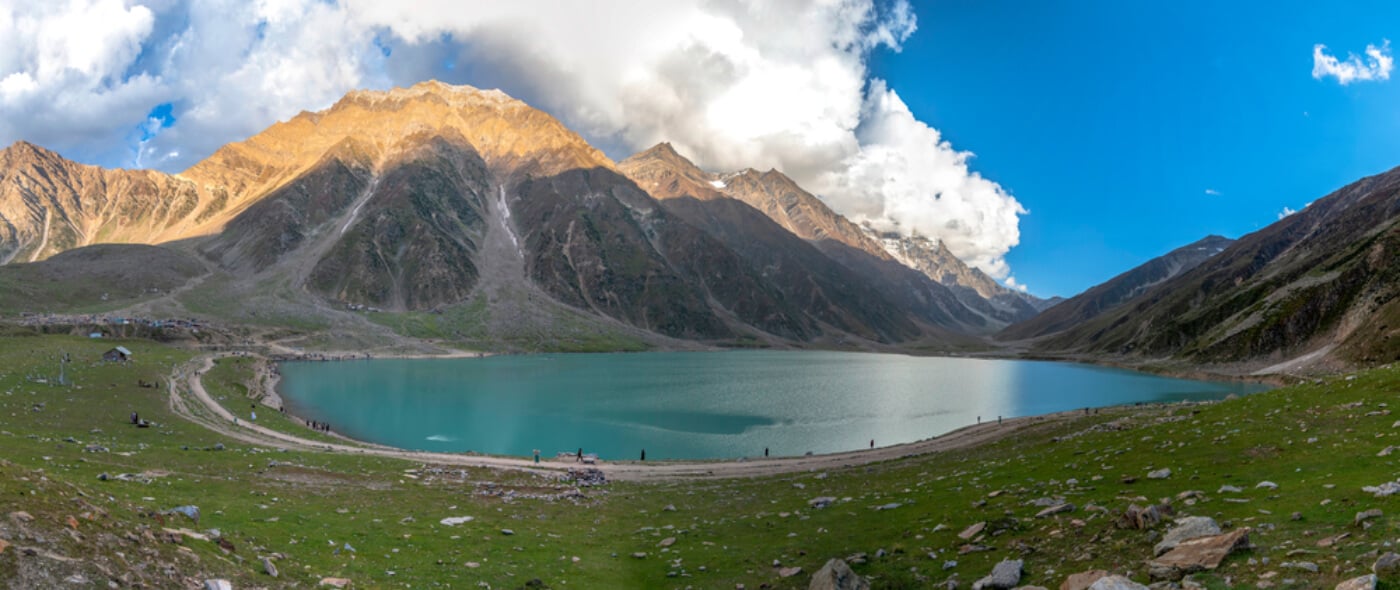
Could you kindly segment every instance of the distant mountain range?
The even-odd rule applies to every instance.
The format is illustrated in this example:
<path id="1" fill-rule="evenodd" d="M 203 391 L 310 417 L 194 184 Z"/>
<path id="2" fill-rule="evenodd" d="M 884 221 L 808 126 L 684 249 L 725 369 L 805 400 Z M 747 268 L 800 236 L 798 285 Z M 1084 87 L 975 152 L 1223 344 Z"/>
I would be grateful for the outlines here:
<path id="1" fill-rule="evenodd" d="M 958 260 L 937 242 L 872 233 L 841 216 L 781 173 L 748 170 L 727 174 L 705 173 L 664 143 L 617 164 L 550 116 L 501 93 L 430 82 L 387 92 L 352 92 L 326 111 L 301 114 L 241 142 L 232 143 L 181 174 L 105 169 L 75 163 L 23 141 L 0 152 L 0 262 L 41 262 L 60 253 L 104 243 L 156 245 L 192 255 L 204 265 L 201 290 L 163 304 L 240 321 L 274 323 L 279 314 L 337 326 L 346 310 L 381 309 L 372 324 L 406 333 L 485 340 L 606 329 L 639 336 L 720 342 L 966 343 L 1036 314 L 1039 300 L 1006 289 Z M 102 308 L 96 301 L 33 301 L 34 310 Z M 145 249 L 108 249 L 107 256 L 151 256 Z"/>
<path id="2" fill-rule="evenodd" d="M 1117 277 L 999 334 L 1001 340 L 1029 340 L 1030 349 L 1042 354 L 1075 355 L 1088 358 L 1173 359 L 1198 364 L 1231 364 L 1273 372 L 1352 364 L 1368 365 L 1400 360 L 1400 172 L 1399 168 L 1353 183 L 1268 226 L 1233 242 L 1214 236 L 1178 250 Z"/>
<path id="3" fill-rule="evenodd" d="M 501 93 L 429 82 L 386 92 L 352 92 L 326 111 L 299 114 L 174 175 L 144 170 L 109 170 L 73 163 L 45 149 L 20 141 L 0 153 L 0 313 L 117 310 L 202 315 L 281 338 L 288 332 L 348 346 L 405 337 L 508 349 L 610 350 L 691 342 L 738 346 L 791 345 L 997 351 L 1133 362 L 1162 361 L 1288 370 L 1319 363 L 1382 363 L 1400 356 L 1400 170 L 1364 179 L 1236 242 L 1216 235 L 1180 248 L 1066 300 L 1042 300 L 1005 287 L 958 259 L 938 240 L 884 231 L 846 219 L 777 170 L 704 171 L 664 142 L 617 164 L 549 115 Z"/>

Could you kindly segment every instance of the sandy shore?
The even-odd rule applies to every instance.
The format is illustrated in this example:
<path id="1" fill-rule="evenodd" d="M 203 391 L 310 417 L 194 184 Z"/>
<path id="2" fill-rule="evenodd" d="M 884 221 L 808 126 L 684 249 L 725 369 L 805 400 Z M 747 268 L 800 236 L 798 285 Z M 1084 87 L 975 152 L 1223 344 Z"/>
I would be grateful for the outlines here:
<path id="1" fill-rule="evenodd" d="M 858 451 L 797 457 L 757 458 L 743 460 L 623 462 L 600 461 L 592 466 L 602 470 L 610 480 L 637 481 L 656 481 L 737 478 L 816 471 L 857 466 L 907 457 L 964 449 L 990 443 L 1032 429 L 1037 429 L 1061 423 L 1083 414 L 1077 410 L 1046 415 L 1004 419 L 1001 424 L 991 422 L 968 426 L 936 437 L 915 442 Z M 411 451 L 345 439 L 345 443 L 328 443 L 270 429 L 246 420 L 239 420 L 209 395 L 202 382 L 202 376 L 213 367 L 216 356 L 205 356 L 184 367 L 177 368 L 171 379 L 170 408 L 190 420 L 236 440 L 262 446 L 388 457 L 434 464 L 474 466 L 544 473 L 565 471 L 583 466 L 573 461 L 542 460 L 538 465 L 529 458 Z M 259 377 L 260 386 L 276 382 Z"/>

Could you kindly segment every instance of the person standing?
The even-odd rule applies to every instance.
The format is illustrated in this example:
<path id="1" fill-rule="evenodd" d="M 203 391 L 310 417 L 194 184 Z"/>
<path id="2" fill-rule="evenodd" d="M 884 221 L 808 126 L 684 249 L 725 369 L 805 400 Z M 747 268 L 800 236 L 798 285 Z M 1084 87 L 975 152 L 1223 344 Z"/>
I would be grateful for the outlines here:
<path id="1" fill-rule="evenodd" d="M 576 460 L 577 464 L 582 462 L 583 454 L 581 446 L 577 451 Z"/>
<path id="2" fill-rule="evenodd" d="M 869 445 L 872 450 L 874 447 L 874 441 L 875 440 L 871 439 Z"/>
<path id="3" fill-rule="evenodd" d="M 764 452 L 764 456 L 765 458 L 769 457 L 769 448 L 767 447 L 765 447 Z"/>
<path id="4" fill-rule="evenodd" d="M 540 461 L 540 450 L 538 449 L 534 449 L 533 452 L 534 463 L 539 465 Z"/>
<path id="5" fill-rule="evenodd" d="M 644 448 L 642 448 L 640 456 L 640 460 L 644 462 L 646 459 L 646 453 Z"/>

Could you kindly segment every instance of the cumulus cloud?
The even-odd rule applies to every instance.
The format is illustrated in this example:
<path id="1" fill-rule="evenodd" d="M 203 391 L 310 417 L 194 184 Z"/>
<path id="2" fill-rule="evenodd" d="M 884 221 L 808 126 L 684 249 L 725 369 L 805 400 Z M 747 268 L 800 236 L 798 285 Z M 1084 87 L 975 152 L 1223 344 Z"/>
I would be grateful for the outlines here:
<path id="1" fill-rule="evenodd" d="M 0 143 L 26 138 L 97 163 L 183 169 L 227 142 L 239 140 L 300 111 L 322 109 L 351 89 L 408 85 L 427 78 L 499 88 L 550 112 L 617 158 L 666 140 L 710 170 L 777 167 L 828 201 L 837 211 L 881 227 L 940 239 L 959 257 L 997 278 L 1010 276 L 1003 255 L 1019 242 L 1018 220 L 1027 211 L 1005 189 L 971 169 L 972 154 L 958 150 L 912 114 L 890 83 L 870 77 L 867 59 L 875 51 L 898 51 L 918 25 L 908 0 L 685 0 L 658 2 L 546 0 L 480 3 L 465 11 L 456 0 L 371 1 L 273 0 L 83 0 L 16 6 L 0 0 L 0 38 L 18 40 L 0 48 Z M 170 120 L 151 121 L 154 107 L 171 104 Z"/>
<path id="2" fill-rule="evenodd" d="M 1204 194 L 1211 196 L 1220 196 L 1222 193 L 1216 189 L 1208 188 L 1204 190 Z"/>
<path id="3" fill-rule="evenodd" d="M 1281 220 L 1298 212 L 1287 206 L 1284 206 L 1282 210 L 1277 214 L 1277 219 Z"/>
<path id="4" fill-rule="evenodd" d="M 1005 286 L 1012 289 L 1018 290 L 1021 292 L 1026 293 L 1029 291 L 1027 286 L 1018 282 L 1014 276 L 1007 276 L 1005 280 Z"/>
<path id="5" fill-rule="evenodd" d="M 1336 78 L 1337 82 L 1344 86 L 1356 81 L 1375 81 L 1388 80 L 1394 65 L 1394 60 L 1391 54 L 1389 40 L 1384 40 L 1380 47 L 1368 44 L 1365 51 L 1366 60 L 1350 52 L 1345 60 L 1340 60 L 1336 57 L 1327 53 L 1325 44 L 1314 45 L 1313 58 L 1314 62 L 1312 76 L 1319 80 L 1329 76 Z"/>

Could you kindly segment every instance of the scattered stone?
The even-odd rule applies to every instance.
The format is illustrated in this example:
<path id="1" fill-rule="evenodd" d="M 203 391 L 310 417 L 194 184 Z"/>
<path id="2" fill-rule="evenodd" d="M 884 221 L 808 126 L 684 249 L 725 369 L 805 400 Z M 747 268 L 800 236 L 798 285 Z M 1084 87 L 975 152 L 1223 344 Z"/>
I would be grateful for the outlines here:
<path id="1" fill-rule="evenodd" d="M 1341 582 L 1335 588 L 1335 590 L 1375 590 L 1377 586 L 1378 580 L 1376 574 L 1370 574 Z"/>
<path id="2" fill-rule="evenodd" d="M 29 523 L 33 521 L 35 517 L 24 511 L 17 511 L 9 513 L 8 515 L 11 520 L 19 524 Z"/>
<path id="3" fill-rule="evenodd" d="M 1319 547 L 1324 548 L 1330 547 L 1350 536 L 1350 533 L 1341 533 L 1341 534 L 1330 536 L 1320 540 L 1315 544 Z"/>
<path id="4" fill-rule="evenodd" d="M 994 550 L 994 547 L 980 544 L 965 544 L 960 546 L 958 551 L 960 555 L 964 555 L 972 553 L 990 551 Z"/>
<path id="5" fill-rule="evenodd" d="M 1285 562 L 1279 565 L 1283 568 L 1300 569 L 1312 573 L 1316 573 L 1319 571 L 1319 567 L 1315 562 L 1302 561 L 1300 562 Z"/>
<path id="6" fill-rule="evenodd" d="M 501 529 L 501 534 L 506 536 L 510 536 L 515 534 L 513 530 L 511 529 Z"/>
<path id="7" fill-rule="evenodd" d="M 1148 587 L 1133 581 L 1126 577 L 1119 575 L 1111 575 L 1099 579 L 1089 586 L 1088 590 L 1148 590 Z"/>
<path id="8" fill-rule="evenodd" d="M 1073 574 L 1067 577 L 1060 585 L 1059 590 L 1086 590 L 1092 586 L 1097 581 L 1110 575 L 1108 571 L 1104 570 L 1092 570 Z"/>
<path id="9" fill-rule="evenodd" d="M 1226 484 L 1220 487 L 1217 493 L 1239 493 L 1243 491 L 1242 488 L 1235 486 Z"/>
<path id="10" fill-rule="evenodd" d="M 800 574 L 803 568 L 794 566 L 795 567 L 784 567 L 779 569 L 778 573 L 781 578 L 789 578 L 796 575 Z"/>
<path id="11" fill-rule="evenodd" d="M 1241 528 L 1226 534 L 1204 537 L 1182 541 L 1174 548 L 1165 554 L 1148 563 L 1150 576 L 1154 580 L 1178 580 L 1185 575 L 1204 570 L 1215 570 L 1227 556 L 1235 551 L 1249 547 L 1249 528 Z"/>
<path id="12" fill-rule="evenodd" d="M 986 526 L 986 521 L 982 522 L 979 522 L 972 525 L 963 530 L 958 536 L 964 540 L 970 540 L 982 532 Z"/>
<path id="13" fill-rule="evenodd" d="M 233 587 L 230 581 L 222 579 L 212 579 L 204 581 L 204 590 L 233 590 Z"/>
<path id="14" fill-rule="evenodd" d="M 459 517 L 450 517 L 444 518 L 439 521 L 443 526 L 454 526 L 475 520 L 473 516 L 461 516 Z"/>
<path id="15" fill-rule="evenodd" d="M 90 581 L 86 577 L 81 574 L 74 574 L 64 579 L 64 582 L 71 584 L 78 585 L 89 585 Z"/>
<path id="16" fill-rule="evenodd" d="M 677 538 L 673 537 L 667 537 L 658 543 L 657 547 L 665 548 L 669 547 L 675 544 Z"/>
<path id="17" fill-rule="evenodd" d="M 1177 526 L 1169 530 L 1160 542 L 1154 546 L 1154 556 L 1160 556 L 1176 547 L 1180 542 L 1191 539 L 1222 534 L 1222 530 L 1213 518 L 1206 517 L 1186 517 L 1175 520 Z"/>
<path id="18" fill-rule="evenodd" d="M 809 499 L 809 507 L 816 509 L 822 509 L 838 501 L 835 497 L 825 496 Z"/>
<path id="19" fill-rule="evenodd" d="M 1065 503 L 1045 508 L 1036 514 L 1036 518 L 1044 518 L 1062 513 L 1071 512 L 1076 509 L 1075 505 L 1070 503 Z"/>
<path id="20" fill-rule="evenodd" d="M 320 580 L 318 584 L 320 586 L 328 586 L 336 588 L 347 588 L 351 587 L 352 583 L 351 579 L 331 577 L 327 577 Z"/>
<path id="21" fill-rule="evenodd" d="M 1022 560 L 1003 560 L 997 564 L 989 575 L 975 582 L 972 586 L 973 590 L 1010 590 L 1018 585 L 1022 574 L 1023 564 Z"/>
<path id="22" fill-rule="evenodd" d="M 279 575 L 277 568 L 271 559 L 267 557 L 263 557 L 261 561 L 264 571 L 264 573 L 276 579 Z"/>
<path id="23" fill-rule="evenodd" d="M 1372 567 L 1373 573 L 1383 579 L 1392 579 L 1400 576 L 1400 554 L 1392 552 L 1387 552 L 1379 557 Z"/>
<path id="24" fill-rule="evenodd" d="M 1400 482 L 1391 481 L 1383 483 L 1378 486 L 1366 486 L 1362 488 L 1366 493 L 1371 493 L 1376 497 L 1384 497 L 1400 493 Z"/>
<path id="25" fill-rule="evenodd" d="M 665 506 L 664 506 L 662 510 L 664 512 L 676 512 L 677 508 L 673 504 L 669 504 Z"/>
<path id="26" fill-rule="evenodd" d="M 814 574 L 807 590 L 867 590 L 871 588 L 869 581 L 853 572 L 844 560 L 832 558 L 819 570 Z"/>
<path id="27" fill-rule="evenodd" d="M 1390 455 L 1397 450 L 1400 450 L 1400 447 L 1392 446 L 1387 446 L 1379 452 L 1377 454 L 1378 457 L 1385 457 Z"/>
<path id="28" fill-rule="evenodd" d="M 1290 516 L 1291 521 L 1300 521 L 1304 518 L 1302 513 L 1294 511 Z"/>
<path id="29" fill-rule="evenodd" d="M 1354 525 L 1360 526 L 1365 521 L 1383 516 L 1383 512 L 1379 509 L 1373 508 L 1356 514 L 1354 520 Z"/>
<path id="30" fill-rule="evenodd" d="M 1269 481 L 1261 481 L 1254 487 L 1269 490 L 1274 490 L 1280 487 L 1276 483 Z"/>
<path id="31" fill-rule="evenodd" d="M 946 571 L 947 570 L 953 569 L 957 567 L 958 563 L 956 560 L 946 560 L 942 565 L 942 569 Z"/>
<path id="32" fill-rule="evenodd" d="M 1163 468 L 1161 469 L 1155 470 L 1148 473 L 1147 476 L 1150 479 L 1164 479 L 1169 478 L 1172 474 L 1171 468 Z"/>
<path id="33" fill-rule="evenodd" d="M 898 508 L 902 506 L 902 504 L 898 502 L 892 502 L 877 507 L 874 509 L 879 510 L 893 510 Z"/>
<path id="34" fill-rule="evenodd" d="M 636 559 L 644 559 L 649 555 L 645 552 L 636 552 L 632 554 L 632 557 Z"/>
<path id="35" fill-rule="evenodd" d="M 1173 510 L 1169 504 L 1154 505 L 1144 508 L 1131 503 L 1122 515 L 1118 517 L 1116 523 L 1119 528 L 1144 530 L 1153 527 L 1166 516 L 1171 514 Z"/>

